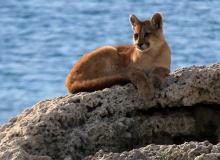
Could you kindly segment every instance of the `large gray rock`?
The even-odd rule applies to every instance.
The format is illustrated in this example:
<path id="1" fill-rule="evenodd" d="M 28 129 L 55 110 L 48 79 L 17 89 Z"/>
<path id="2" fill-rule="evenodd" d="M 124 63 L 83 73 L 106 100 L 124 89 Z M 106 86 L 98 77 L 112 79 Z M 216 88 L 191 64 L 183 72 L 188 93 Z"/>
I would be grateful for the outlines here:
<path id="1" fill-rule="evenodd" d="M 212 66 L 193 67 L 176 70 L 166 79 L 167 85 L 161 90 L 156 90 L 155 99 L 146 107 L 138 97 L 136 90 L 133 85 L 129 84 L 124 86 L 116 86 L 91 93 L 81 93 L 43 101 L 26 110 L 6 124 L 0 127 L 0 159 L 7 160 L 24 160 L 28 159 L 35 160 L 67 159 L 65 160 L 78 159 L 142 159 L 176 159 L 208 159 L 206 158 L 218 159 L 220 151 L 220 112 L 220 64 L 210 65 Z M 200 143 L 191 141 L 206 141 Z M 190 143 L 183 143 L 186 141 Z"/>
<path id="2" fill-rule="evenodd" d="M 158 145 L 152 144 L 138 149 L 134 149 L 130 151 L 126 151 L 121 153 L 105 153 L 101 150 L 98 152 L 93 156 L 89 156 L 84 159 L 87 160 L 125 160 L 123 159 L 130 160 L 188 160 L 192 159 L 199 160 L 219 160 L 220 158 L 220 145 L 213 145 L 207 141 L 203 142 L 187 142 L 183 144 L 179 145 Z"/>

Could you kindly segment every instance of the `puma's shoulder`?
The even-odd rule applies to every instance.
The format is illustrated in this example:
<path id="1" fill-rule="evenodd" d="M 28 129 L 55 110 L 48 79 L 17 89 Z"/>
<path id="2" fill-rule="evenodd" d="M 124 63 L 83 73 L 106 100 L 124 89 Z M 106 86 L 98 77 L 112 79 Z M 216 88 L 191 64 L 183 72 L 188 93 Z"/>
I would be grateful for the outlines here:
<path id="1" fill-rule="evenodd" d="M 131 45 L 119 45 L 114 47 L 117 49 L 118 54 L 127 55 L 129 55 L 135 51 L 135 47 L 132 43 Z"/>
<path id="2" fill-rule="evenodd" d="M 94 50 L 93 52 L 105 52 L 108 51 L 106 52 L 112 51 L 113 52 L 117 52 L 117 48 L 113 46 L 109 45 L 105 45 L 107 46 L 100 47 Z"/>

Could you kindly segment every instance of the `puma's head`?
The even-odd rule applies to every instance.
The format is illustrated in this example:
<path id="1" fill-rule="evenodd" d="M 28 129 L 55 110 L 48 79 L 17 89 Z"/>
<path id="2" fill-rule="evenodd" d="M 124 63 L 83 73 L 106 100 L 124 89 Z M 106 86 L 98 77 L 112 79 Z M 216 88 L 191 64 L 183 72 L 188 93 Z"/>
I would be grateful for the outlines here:
<path id="1" fill-rule="evenodd" d="M 163 41 L 163 33 L 162 22 L 163 24 L 162 15 L 159 13 L 155 13 L 152 17 L 152 18 L 148 20 L 140 21 L 135 15 L 131 15 L 130 18 L 130 22 L 132 26 L 133 34 L 133 41 L 135 46 L 140 52 L 144 52 L 147 51 L 152 48 L 155 47 Z"/>

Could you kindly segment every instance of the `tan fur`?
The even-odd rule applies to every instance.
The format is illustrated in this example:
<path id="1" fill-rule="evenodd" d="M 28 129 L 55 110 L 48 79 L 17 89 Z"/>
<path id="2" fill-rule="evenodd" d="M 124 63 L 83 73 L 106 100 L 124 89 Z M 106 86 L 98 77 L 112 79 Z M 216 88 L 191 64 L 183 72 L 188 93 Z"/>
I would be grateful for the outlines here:
<path id="1" fill-rule="evenodd" d="M 104 88 L 109 87 L 116 84 L 123 84 L 131 82 L 137 87 L 140 95 L 145 99 L 152 98 L 153 94 L 153 90 L 152 81 L 156 79 L 162 79 L 169 74 L 170 66 L 170 51 L 169 47 L 164 38 L 162 28 L 162 17 L 159 13 L 155 13 L 150 20 L 140 21 L 134 16 L 129 18 L 131 22 L 134 35 L 134 44 L 130 45 L 116 46 L 104 46 L 84 55 L 73 67 L 68 75 L 66 79 L 66 84 L 67 90 L 71 93 L 76 93 L 82 91 L 91 91 Z"/>

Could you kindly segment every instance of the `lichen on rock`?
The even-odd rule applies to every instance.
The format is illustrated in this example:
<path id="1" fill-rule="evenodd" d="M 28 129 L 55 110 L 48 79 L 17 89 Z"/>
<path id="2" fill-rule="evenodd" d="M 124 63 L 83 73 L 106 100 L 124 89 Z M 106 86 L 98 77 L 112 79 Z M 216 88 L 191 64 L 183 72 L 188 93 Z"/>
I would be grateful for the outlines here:
<path id="1" fill-rule="evenodd" d="M 6 124 L 0 127 L 0 159 L 11 159 L 15 160 L 32 159 L 40 160 L 63 159 L 70 160 L 86 158 L 91 160 L 100 159 L 181 159 L 195 159 L 200 160 L 208 158 L 217 160 L 220 156 L 220 89 L 220 63 L 208 66 L 192 67 L 179 69 L 172 73 L 166 80 L 166 86 L 161 90 L 157 90 L 154 99 L 146 107 L 138 96 L 135 88 L 131 83 L 124 86 L 114 86 L 103 90 L 90 93 L 80 93 L 56 98 L 49 100 L 42 101 L 31 107 L 12 119 Z"/>

